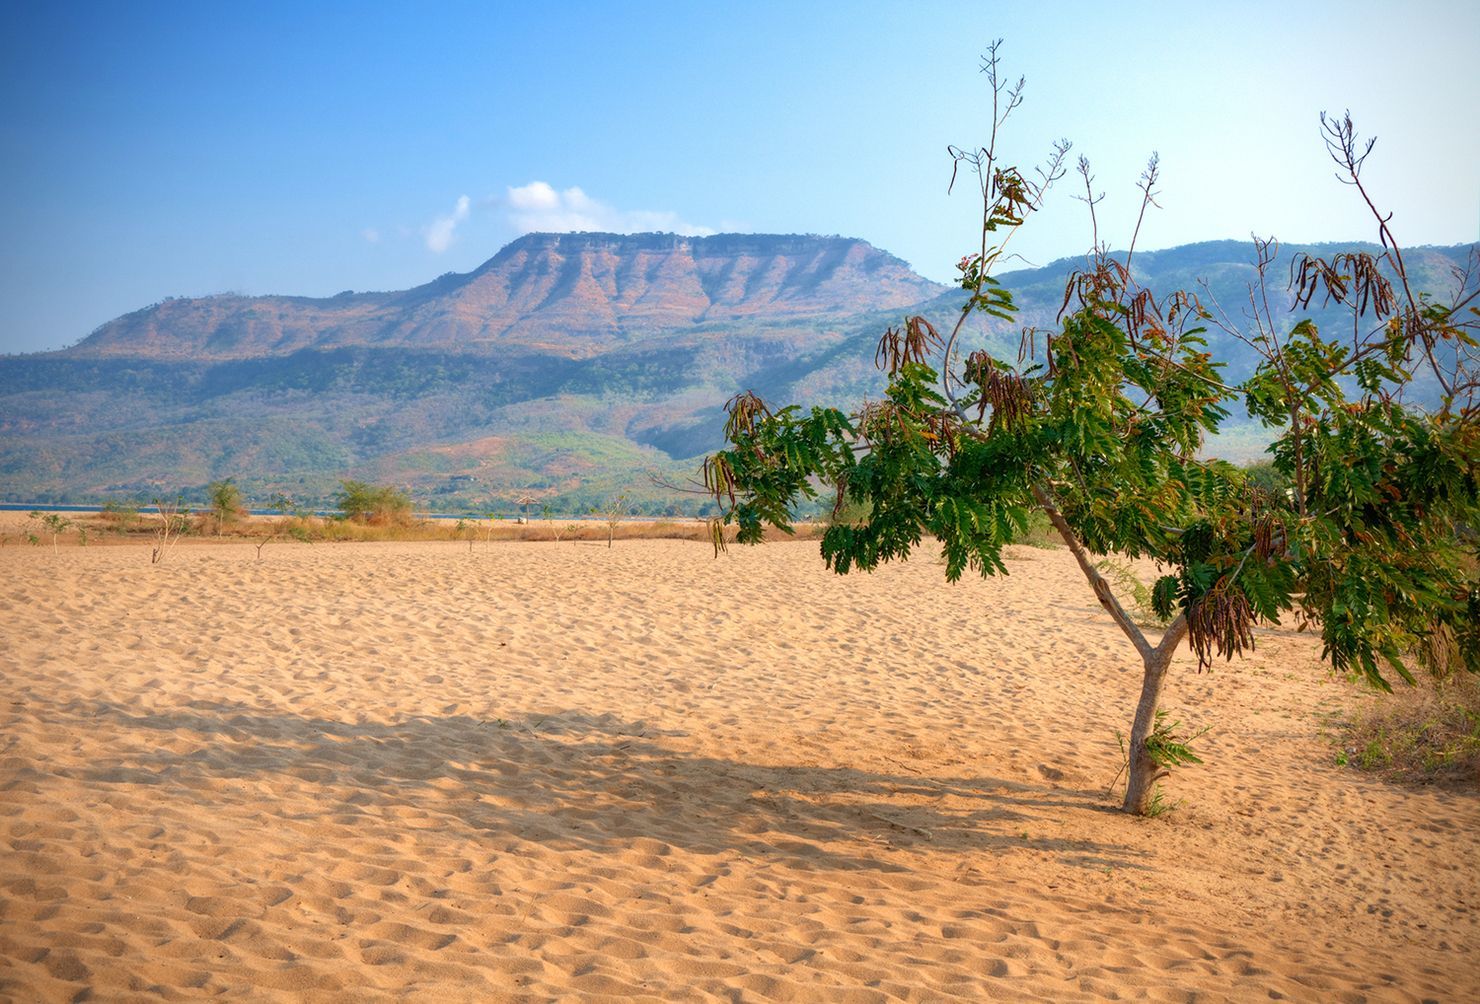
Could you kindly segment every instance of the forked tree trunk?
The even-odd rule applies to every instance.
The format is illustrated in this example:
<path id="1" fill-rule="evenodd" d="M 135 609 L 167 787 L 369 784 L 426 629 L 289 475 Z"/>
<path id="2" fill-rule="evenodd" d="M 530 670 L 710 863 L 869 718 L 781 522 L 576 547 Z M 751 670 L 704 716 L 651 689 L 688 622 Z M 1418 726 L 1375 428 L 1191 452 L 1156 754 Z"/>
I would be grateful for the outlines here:
<path id="1" fill-rule="evenodd" d="M 1143 660 L 1143 683 L 1127 751 L 1127 788 L 1123 806 L 1126 812 L 1145 816 L 1150 806 L 1156 782 L 1168 772 L 1156 764 L 1147 753 L 1146 740 L 1151 735 L 1163 683 L 1174 652 L 1186 636 L 1188 629 L 1185 614 L 1179 614 L 1166 629 L 1158 644 L 1153 646 L 1121 605 L 1047 492 L 1036 486 L 1031 491 L 1073 554 L 1099 602 L 1135 647 Z"/>
<path id="2" fill-rule="evenodd" d="M 1127 751 L 1127 785 L 1123 809 L 1135 815 L 1146 815 L 1151 805 L 1156 783 L 1170 772 L 1154 762 L 1147 750 L 1147 740 L 1152 733 L 1163 684 L 1174 653 L 1188 633 L 1186 616 L 1179 613 L 1166 629 L 1156 647 L 1138 646 L 1143 658 L 1143 681 Z"/>
<path id="3" fill-rule="evenodd" d="M 1156 783 L 1169 772 L 1153 761 L 1147 750 L 1146 741 L 1152 731 L 1162 689 L 1172 652 L 1159 646 L 1143 656 L 1144 670 L 1142 688 L 1128 744 L 1127 782 L 1123 810 L 1136 815 L 1146 815 L 1149 809 Z"/>

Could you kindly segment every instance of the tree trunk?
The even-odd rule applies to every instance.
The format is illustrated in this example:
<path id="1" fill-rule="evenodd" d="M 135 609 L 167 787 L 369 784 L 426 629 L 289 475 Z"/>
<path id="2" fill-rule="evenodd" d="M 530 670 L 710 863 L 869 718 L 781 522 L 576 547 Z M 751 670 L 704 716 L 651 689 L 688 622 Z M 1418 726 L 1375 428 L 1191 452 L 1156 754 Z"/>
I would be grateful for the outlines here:
<path id="1" fill-rule="evenodd" d="M 1163 684 L 1173 651 L 1159 647 L 1144 656 L 1143 685 L 1132 728 L 1128 748 L 1127 786 L 1123 806 L 1124 810 L 1135 815 L 1147 815 L 1156 783 L 1169 772 L 1155 763 L 1147 752 L 1146 741 L 1152 730 Z"/>
<path id="2" fill-rule="evenodd" d="M 1109 584 L 1099 572 L 1070 526 L 1044 489 L 1035 485 L 1031 491 L 1071 551 L 1098 600 L 1143 658 L 1143 684 L 1128 746 L 1127 786 L 1123 809 L 1136 815 L 1146 815 L 1150 808 L 1156 783 L 1170 772 L 1155 763 L 1147 753 L 1146 741 L 1152 732 L 1163 683 L 1174 653 L 1189 631 L 1185 613 L 1179 613 L 1166 628 L 1158 644 L 1153 646 L 1114 596 Z"/>
<path id="3" fill-rule="evenodd" d="M 1146 815 L 1151 805 L 1156 783 L 1170 772 L 1153 762 L 1147 751 L 1146 742 L 1154 729 L 1155 717 L 1163 684 L 1174 653 L 1189 632 L 1185 613 L 1179 613 L 1168 626 L 1156 647 L 1142 650 L 1144 671 L 1142 691 L 1137 707 L 1128 747 L 1127 786 L 1123 809 L 1135 815 Z"/>

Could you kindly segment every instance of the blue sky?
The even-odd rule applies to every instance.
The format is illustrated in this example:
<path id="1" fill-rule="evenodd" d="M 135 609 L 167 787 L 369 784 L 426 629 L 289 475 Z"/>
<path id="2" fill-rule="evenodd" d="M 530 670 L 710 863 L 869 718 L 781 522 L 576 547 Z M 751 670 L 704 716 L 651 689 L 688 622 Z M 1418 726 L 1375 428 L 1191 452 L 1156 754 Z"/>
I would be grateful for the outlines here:
<path id="1" fill-rule="evenodd" d="M 1009 3 L 539 4 L 22 4 L 3 0 L 0 24 L 0 352 L 62 348 L 114 316 L 169 296 L 224 292 L 330 295 L 344 289 L 396 289 L 475 267 L 523 230 L 563 228 L 837 233 L 865 238 L 941 281 L 973 241 L 970 189 L 948 198 L 946 143 L 980 143 L 988 120 L 978 55 L 1000 35 L 1007 73 L 1027 76 L 1026 98 L 1002 140 L 1008 156 L 1027 166 L 1062 135 L 1090 158 L 1105 200 L 1100 231 L 1115 244 L 1129 237 L 1137 177 L 1153 149 L 1162 156 L 1162 209 L 1143 230 L 1144 248 L 1260 233 L 1294 241 L 1370 238 L 1375 229 L 1353 192 L 1334 181 L 1319 139 L 1317 113 L 1350 108 L 1360 130 L 1380 137 L 1367 176 L 1404 243 L 1462 243 L 1480 235 L 1480 132 L 1473 117 L 1480 88 L 1480 5 L 1453 3 L 1055 4 L 1039 14 Z M 1034 265 L 1085 251 L 1090 238 L 1082 206 L 1068 183 L 1013 244 Z"/>

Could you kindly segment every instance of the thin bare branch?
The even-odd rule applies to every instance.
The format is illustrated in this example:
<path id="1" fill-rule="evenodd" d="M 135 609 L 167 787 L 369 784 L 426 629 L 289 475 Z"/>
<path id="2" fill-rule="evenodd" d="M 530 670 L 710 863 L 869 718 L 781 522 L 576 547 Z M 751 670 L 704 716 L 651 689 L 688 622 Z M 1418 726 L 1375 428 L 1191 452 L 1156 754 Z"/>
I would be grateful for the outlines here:
<path id="1" fill-rule="evenodd" d="M 1032 493 L 1074 556 L 1102 607 L 1107 611 L 1144 659 L 1149 661 L 1155 654 L 1155 648 L 1149 644 L 1144 634 L 1126 612 L 1114 595 L 1108 583 L 1095 566 L 1065 518 L 1044 489 L 1034 484 Z"/>

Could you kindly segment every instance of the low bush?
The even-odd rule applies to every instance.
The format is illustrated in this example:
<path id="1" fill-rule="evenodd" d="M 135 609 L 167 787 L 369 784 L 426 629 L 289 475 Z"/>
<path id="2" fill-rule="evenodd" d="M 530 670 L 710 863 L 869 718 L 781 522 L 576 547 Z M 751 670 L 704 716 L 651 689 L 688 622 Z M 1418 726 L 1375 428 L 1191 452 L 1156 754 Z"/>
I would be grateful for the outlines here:
<path id="1" fill-rule="evenodd" d="M 335 496 L 335 505 L 349 521 L 379 526 L 404 526 L 410 524 L 412 513 L 412 502 L 407 494 L 391 486 L 376 486 L 360 481 L 344 480 Z"/>
<path id="2" fill-rule="evenodd" d="M 135 502 L 109 500 L 103 505 L 98 517 L 103 522 L 117 529 L 126 530 L 137 528 L 141 524 L 140 505 Z"/>

